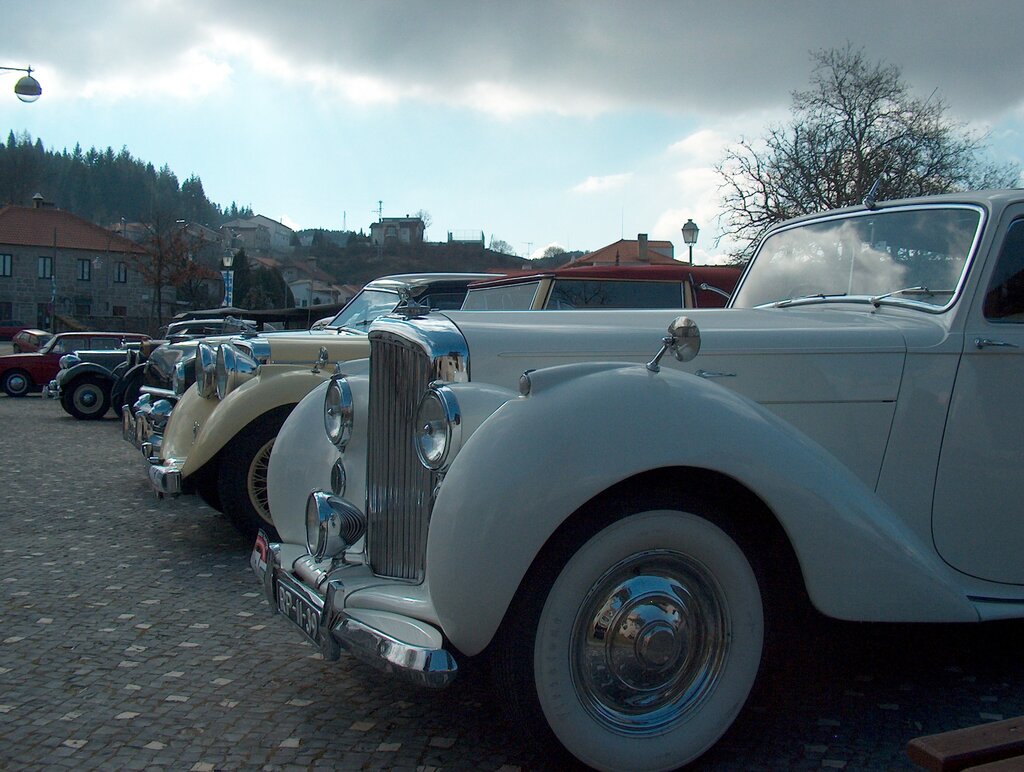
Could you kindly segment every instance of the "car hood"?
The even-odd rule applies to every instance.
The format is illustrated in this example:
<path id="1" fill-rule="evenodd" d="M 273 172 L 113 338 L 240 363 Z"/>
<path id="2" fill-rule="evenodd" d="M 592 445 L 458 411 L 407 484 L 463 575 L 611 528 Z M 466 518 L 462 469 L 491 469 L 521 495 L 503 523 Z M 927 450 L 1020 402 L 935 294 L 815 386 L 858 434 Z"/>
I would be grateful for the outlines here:
<path id="1" fill-rule="evenodd" d="M 919 313 L 920 319 L 820 306 L 814 309 L 789 309 L 685 310 L 685 315 L 697 323 L 701 332 L 701 349 L 697 358 L 683 364 L 666 354 L 661 366 L 704 375 L 759 402 L 895 401 L 910 335 L 918 345 L 936 344 L 945 337 L 945 331 L 937 320 Z M 669 323 L 681 314 L 679 310 L 633 311 L 516 312 L 453 312 L 446 315 L 459 327 L 470 348 L 470 378 L 514 388 L 520 374 L 526 369 L 594 360 L 648 362 L 658 353 Z"/>
<path id="2" fill-rule="evenodd" d="M 43 359 L 45 355 L 38 352 L 24 352 L 22 353 L 0 355 L 0 368 L 4 368 L 19 365 L 26 365 Z"/>

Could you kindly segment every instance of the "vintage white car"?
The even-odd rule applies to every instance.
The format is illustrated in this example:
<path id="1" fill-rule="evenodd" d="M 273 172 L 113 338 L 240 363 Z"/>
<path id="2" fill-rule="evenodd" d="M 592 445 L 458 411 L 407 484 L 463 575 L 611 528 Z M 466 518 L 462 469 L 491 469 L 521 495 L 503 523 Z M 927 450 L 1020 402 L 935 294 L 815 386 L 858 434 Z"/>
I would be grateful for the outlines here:
<path id="1" fill-rule="evenodd" d="M 783 635 L 809 606 L 835 619 L 889 622 L 969 622 L 1024 617 L 1024 404 L 1014 395 L 1024 379 L 1024 190 L 962 194 L 874 204 L 787 221 L 765 235 L 726 310 L 453 313 L 388 317 L 371 325 L 369 361 L 353 362 L 325 388 L 324 429 L 340 452 L 338 491 L 314 491 L 305 512 L 274 511 L 280 542 L 257 537 L 251 560 L 273 609 L 293 621 L 329 660 L 346 651 L 391 673 L 434 688 L 451 682 L 462 659 L 487 654 L 509 711 L 535 739 L 555 740 L 580 760 L 599 769 L 669 770 L 698 758 L 725 733 L 744 705 L 767 656 L 797 658 Z M 281 470 L 328 460 L 325 441 L 310 441 L 310 453 Z"/>
<path id="2" fill-rule="evenodd" d="M 200 342 L 194 359 L 195 383 L 177 371 L 175 381 L 178 400 L 170 413 L 137 410 L 136 419 L 162 423 L 145 432 L 131 431 L 132 438 L 161 431 L 160 442 L 139 442 L 150 463 L 148 471 L 151 484 L 160 494 L 198 493 L 208 504 L 224 512 L 242 532 L 254 537 L 258 527 L 273 529 L 266 498 L 266 471 L 275 436 L 289 413 L 306 394 L 334 371 L 331 363 L 367 356 L 366 330 L 372 320 L 406 302 L 423 309 L 460 307 L 470 282 L 495 276 L 491 274 L 453 273 L 395 275 L 371 281 L 322 330 L 246 335 Z"/>
<path id="3" fill-rule="evenodd" d="M 628 265 L 572 267 L 525 272 L 474 282 L 469 287 L 461 309 L 476 311 L 513 310 L 544 310 L 575 311 L 588 308 L 719 308 L 725 305 L 740 276 L 739 268 L 723 266 L 695 266 L 679 263 L 675 265 L 632 264 Z M 316 489 L 338 491 L 345 475 L 341 455 L 322 431 L 322 408 L 327 381 L 307 394 L 285 421 L 271 452 L 268 473 L 268 502 L 271 514 L 288 509 L 304 513 L 309 491 Z M 352 365 L 345 365 L 346 372 L 352 372 Z"/>

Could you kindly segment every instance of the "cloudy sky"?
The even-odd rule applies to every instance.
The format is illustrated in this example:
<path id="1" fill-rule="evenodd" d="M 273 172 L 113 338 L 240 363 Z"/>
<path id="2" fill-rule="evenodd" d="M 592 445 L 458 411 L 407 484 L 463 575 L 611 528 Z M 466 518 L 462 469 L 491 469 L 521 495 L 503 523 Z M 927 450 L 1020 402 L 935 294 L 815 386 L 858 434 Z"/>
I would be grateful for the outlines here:
<path id="1" fill-rule="evenodd" d="M 27 132 L 50 149 L 108 147 L 173 170 L 180 180 L 198 174 L 211 201 L 227 206 L 233 201 L 297 228 L 367 229 L 381 206 L 385 217 L 429 211 L 428 239 L 445 240 L 448 231 L 479 231 L 507 242 L 522 256 L 555 243 L 569 249 L 594 249 L 641 232 L 675 242 L 677 258 L 685 255 L 679 227 L 690 217 L 702 227 L 694 260 L 713 261 L 729 247 L 715 240 L 719 210 L 714 164 L 730 141 L 761 136 L 769 123 L 787 121 L 791 91 L 808 86 L 811 50 L 851 45 L 900 68 L 907 83 L 922 99 L 937 89 L 953 117 L 989 133 L 993 159 L 1019 161 L 1024 157 L 1024 2 L 1013 0 L 744 1 L 500 2 L 484 0 L 420 1 L 118 0 L 4 2 L 0 66 L 33 67 L 44 92 L 38 103 L 23 105 L 11 93 L 18 74 L 0 72 L 0 131 Z"/>

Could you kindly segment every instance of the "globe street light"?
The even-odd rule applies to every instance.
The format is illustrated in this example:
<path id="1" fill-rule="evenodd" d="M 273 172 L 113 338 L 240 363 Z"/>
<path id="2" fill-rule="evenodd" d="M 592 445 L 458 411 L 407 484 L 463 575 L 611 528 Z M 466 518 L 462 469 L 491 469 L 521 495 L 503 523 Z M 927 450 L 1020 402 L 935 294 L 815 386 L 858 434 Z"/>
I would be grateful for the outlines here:
<path id="1" fill-rule="evenodd" d="M 25 72 L 27 74 L 19 79 L 15 85 L 14 89 L 15 93 L 19 100 L 28 103 L 34 102 L 41 96 L 42 90 L 40 84 L 32 75 L 32 68 L 0 67 L 0 70 L 8 71 Z"/>
<path id="2" fill-rule="evenodd" d="M 684 242 L 689 248 L 689 264 L 693 266 L 693 246 L 697 240 L 699 229 L 692 219 L 688 219 L 682 228 L 682 234 Z"/>
<path id="3" fill-rule="evenodd" d="M 224 286 L 224 294 L 222 302 L 222 307 L 230 307 L 233 303 L 233 265 L 235 254 L 229 249 L 222 254 L 222 264 L 223 266 L 222 275 Z"/>

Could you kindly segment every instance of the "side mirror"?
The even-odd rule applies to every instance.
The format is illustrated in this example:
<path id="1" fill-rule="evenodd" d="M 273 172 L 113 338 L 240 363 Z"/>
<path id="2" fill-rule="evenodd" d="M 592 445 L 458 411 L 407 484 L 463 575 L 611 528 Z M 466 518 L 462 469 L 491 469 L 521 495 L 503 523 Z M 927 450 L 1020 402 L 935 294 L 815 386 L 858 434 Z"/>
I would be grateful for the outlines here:
<path id="1" fill-rule="evenodd" d="M 670 323 L 667 330 L 668 335 L 662 338 L 662 347 L 653 360 L 645 366 L 652 372 L 660 372 L 660 362 L 665 353 L 671 351 L 674 357 L 681 362 L 688 362 L 695 358 L 700 351 L 701 341 L 700 330 L 696 323 L 686 316 L 679 316 Z"/>

